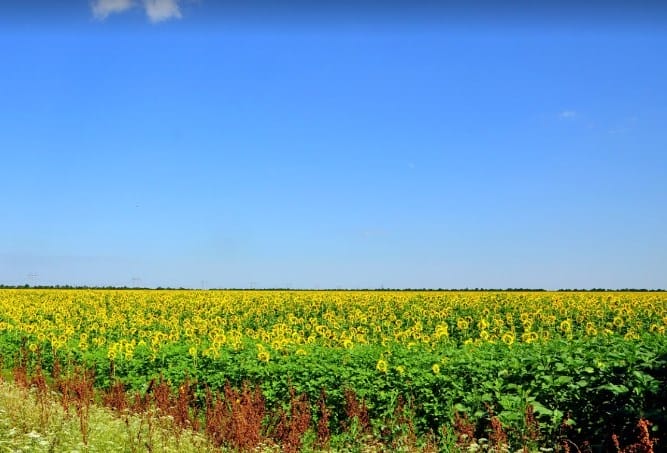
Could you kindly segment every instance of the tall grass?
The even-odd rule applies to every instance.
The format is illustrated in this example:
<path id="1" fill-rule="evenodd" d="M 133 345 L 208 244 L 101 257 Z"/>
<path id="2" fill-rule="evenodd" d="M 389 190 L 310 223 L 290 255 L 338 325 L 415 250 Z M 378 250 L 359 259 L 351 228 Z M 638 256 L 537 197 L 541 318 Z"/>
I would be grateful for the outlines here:
<path id="1" fill-rule="evenodd" d="M 93 404 L 87 407 L 86 422 L 83 427 L 75 406 L 63 407 L 62 396 L 46 387 L 31 386 L 27 388 L 7 381 L 0 381 L 0 451 L 59 452 L 207 452 L 218 451 L 205 436 L 190 430 L 182 430 L 177 428 L 169 417 L 160 417 L 148 414 L 117 413 L 108 408 Z"/>

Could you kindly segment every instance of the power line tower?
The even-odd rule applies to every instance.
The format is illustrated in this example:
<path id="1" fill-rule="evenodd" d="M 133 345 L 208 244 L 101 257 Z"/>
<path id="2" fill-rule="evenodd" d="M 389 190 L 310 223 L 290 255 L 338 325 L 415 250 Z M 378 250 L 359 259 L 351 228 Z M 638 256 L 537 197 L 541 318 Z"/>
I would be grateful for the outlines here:
<path id="1" fill-rule="evenodd" d="M 33 272 L 34 273 L 31 273 L 27 274 L 27 281 L 29 286 L 35 286 L 39 276 L 38 274 Z"/>

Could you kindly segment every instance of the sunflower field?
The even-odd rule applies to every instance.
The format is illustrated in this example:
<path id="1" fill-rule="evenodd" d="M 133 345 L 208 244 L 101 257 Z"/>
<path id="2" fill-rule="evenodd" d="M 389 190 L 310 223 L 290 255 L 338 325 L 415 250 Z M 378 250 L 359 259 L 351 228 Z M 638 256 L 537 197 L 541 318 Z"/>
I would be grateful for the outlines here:
<path id="1" fill-rule="evenodd" d="M 284 407 L 296 393 L 314 405 L 326 395 L 328 424 L 333 433 L 346 423 L 350 391 L 363 405 L 369 427 L 381 437 L 391 430 L 397 406 L 405 407 L 417 436 L 446 436 L 446 428 L 466 420 L 479 437 L 499 422 L 509 436 L 520 440 L 530 434 L 538 442 L 557 442 L 560 435 L 607 450 L 611 433 L 631 435 L 638 419 L 650 420 L 653 435 L 667 438 L 667 292 L 510 292 L 362 291 L 72 290 L 0 289 L 0 356 L 4 370 L 11 370 L 20 362 L 45 369 L 81 367 L 93 371 L 96 389 L 105 390 L 120 381 L 126 388 L 142 392 L 158 378 L 176 387 L 184 382 L 197 382 L 197 398 L 203 400 L 205 390 L 252 385 L 259 387 L 268 407 Z M 526 412 L 531 414 L 535 427 L 527 426 Z"/>

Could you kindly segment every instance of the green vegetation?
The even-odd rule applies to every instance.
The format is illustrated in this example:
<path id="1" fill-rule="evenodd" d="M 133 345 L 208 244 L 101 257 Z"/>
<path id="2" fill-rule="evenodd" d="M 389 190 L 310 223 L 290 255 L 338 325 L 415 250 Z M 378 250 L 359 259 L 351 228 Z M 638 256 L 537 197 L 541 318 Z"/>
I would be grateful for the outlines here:
<path id="1" fill-rule="evenodd" d="M 174 429 L 173 422 L 166 417 L 161 417 L 127 413 L 122 415 L 115 413 L 110 409 L 90 404 L 83 427 L 75 406 L 68 409 L 63 407 L 60 395 L 35 387 L 27 388 L 1 381 L 0 386 L 0 449 L 4 451 L 19 452 L 127 452 L 152 451 L 182 453 L 216 451 L 207 439 L 201 434 L 186 430 L 178 431 Z"/>
<path id="2" fill-rule="evenodd" d="M 207 442 L 206 448 L 307 450 L 402 449 L 412 451 L 527 449 L 615 451 L 639 441 L 627 451 L 653 451 L 654 438 L 666 437 L 667 421 L 667 300 L 662 293 L 571 293 L 267 292 L 6 290 L 0 293 L 0 356 L 20 388 L 35 389 L 38 399 L 52 391 L 64 411 L 54 419 L 79 419 L 78 443 L 89 448 L 94 438 L 92 407 L 108 406 L 145 445 L 160 428 L 174 439 L 163 441 L 163 450 L 177 446 L 182 432 Z M 50 431 L 7 426 L 6 433 L 24 433 L 16 438 L 56 445 L 67 423 L 60 422 Z"/>

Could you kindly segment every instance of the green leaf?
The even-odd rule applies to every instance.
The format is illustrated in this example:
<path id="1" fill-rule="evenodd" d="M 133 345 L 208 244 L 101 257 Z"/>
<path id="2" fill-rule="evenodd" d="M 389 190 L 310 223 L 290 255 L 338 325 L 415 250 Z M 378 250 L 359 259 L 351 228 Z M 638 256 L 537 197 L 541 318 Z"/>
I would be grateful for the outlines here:
<path id="1" fill-rule="evenodd" d="M 624 394 L 628 392 L 630 390 L 624 385 L 619 385 L 611 383 L 597 387 L 600 389 L 604 390 L 608 390 L 613 393 L 611 394 L 617 395 Z"/>
<path id="2" fill-rule="evenodd" d="M 533 410 L 536 414 L 545 415 L 549 416 L 553 414 L 553 410 L 549 409 L 540 403 L 536 401 L 535 400 L 532 404 Z"/>

